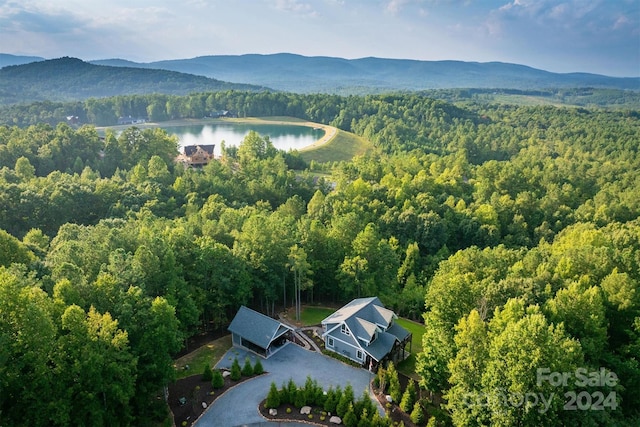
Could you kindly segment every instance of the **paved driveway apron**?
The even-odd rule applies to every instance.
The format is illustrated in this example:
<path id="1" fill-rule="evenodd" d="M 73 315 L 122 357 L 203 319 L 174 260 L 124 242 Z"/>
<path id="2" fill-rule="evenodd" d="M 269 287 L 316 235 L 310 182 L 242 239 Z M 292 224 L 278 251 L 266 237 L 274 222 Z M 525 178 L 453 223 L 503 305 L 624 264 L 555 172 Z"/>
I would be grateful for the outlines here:
<path id="1" fill-rule="evenodd" d="M 350 366 L 318 353 L 306 350 L 294 344 L 290 343 L 266 360 L 262 359 L 261 362 L 267 374 L 244 382 L 236 386 L 215 401 L 210 408 L 206 411 L 195 425 L 197 427 L 229 427 L 261 422 L 265 421 L 258 411 L 258 405 L 267 395 L 271 382 L 275 382 L 279 388 L 291 378 L 299 386 L 303 386 L 308 375 L 326 390 L 332 385 L 335 389 L 338 385 L 344 388 L 349 383 L 353 388 L 355 397 L 359 399 L 364 389 L 368 390 L 368 386 L 373 375 L 366 370 Z M 218 368 L 229 368 L 236 357 L 242 366 L 247 355 L 253 364 L 258 356 L 237 348 L 231 348 L 216 366 Z"/>

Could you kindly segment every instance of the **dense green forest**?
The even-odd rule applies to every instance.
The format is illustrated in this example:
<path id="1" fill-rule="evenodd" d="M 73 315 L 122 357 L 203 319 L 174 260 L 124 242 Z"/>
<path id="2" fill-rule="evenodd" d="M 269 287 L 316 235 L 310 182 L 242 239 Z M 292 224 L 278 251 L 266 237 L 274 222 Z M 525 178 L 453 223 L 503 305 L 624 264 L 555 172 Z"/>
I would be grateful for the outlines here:
<path id="1" fill-rule="evenodd" d="M 532 106 L 554 106 L 565 104 L 572 106 L 618 110 L 637 117 L 640 104 L 640 92 L 627 90 L 582 88 L 557 90 L 453 89 L 430 90 L 412 94 L 394 95 L 343 96 L 315 94 L 295 94 L 279 92 L 244 92 L 236 90 L 219 90 L 215 92 L 194 93 L 187 96 L 167 94 L 123 95 L 106 98 L 94 98 L 69 102 L 44 101 L 0 106 L 0 124 L 23 127 L 45 123 L 54 126 L 72 116 L 79 123 L 100 126 L 116 125 L 120 117 L 144 118 L 154 121 L 189 118 L 200 119 L 216 111 L 225 110 L 231 111 L 242 117 L 271 116 L 291 116 L 324 123 L 337 121 L 344 130 L 349 130 L 352 119 L 360 120 L 364 118 L 360 114 L 377 117 L 377 122 L 384 119 L 394 105 L 394 96 L 402 99 L 400 108 L 422 108 L 425 102 L 438 102 L 441 110 L 453 112 L 456 119 L 478 117 L 478 105 L 494 106 L 498 104 Z M 422 116 L 420 111 L 407 112 L 413 122 L 432 118 Z M 460 110 L 447 105 L 453 103 L 466 109 Z M 396 123 L 400 125 L 410 124 L 404 120 Z M 425 131 L 416 128 L 416 133 Z"/>
<path id="2" fill-rule="evenodd" d="M 353 161 L 307 167 L 293 154 L 275 150 L 268 139 L 252 132 L 236 150 L 226 150 L 221 159 L 199 170 L 176 167 L 177 140 L 160 129 L 130 129 L 100 137 L 93 126 L 71 127 L 66 124 L 0 127 L 0 388 L 0 425 L 145 425 L 163 417 L 162 390 L 173 378 L 172 358 L 191 334 L 224 327 L 242 303 L 270 314 L 293 301 L 294 274 L 301 279 L 304 301 L 342 303 L 359 296 L 375 295 L 402 316 L 425 321 L 424 349 L 416 363 L 421 387 L 433 393 L 434 403 L 443 402 L 437 421 L 447 425 L 637 425 L 640 415 L 640 291 L 640 155 L 640 119 L 637 111 L 475 104 L 455 105 L 416 94 L 349 96 L 225 92 L 175 97 L 160 95 L 130 96 L 87 101 L 87 118 L 149 111 L 200 107 L 233 109 L 248 115 L 290 115 L 333 125 L 371 139 L 377 149 Z M 557 387 L 539 377 L 539 368 L 551 373 L 597 372 L 601 369 L 618 380 L 578 387 L 574 380 Z M 529 403 L 518 405 L 497 397 L 554 393 L 555 397 L 546 408 Z M 565 410 L 571 393 L 583 393 L 577 410 Z M 585 410 L 586 401 L 595 404 L 599 393 L 606 397 L 603 410 Z"/>

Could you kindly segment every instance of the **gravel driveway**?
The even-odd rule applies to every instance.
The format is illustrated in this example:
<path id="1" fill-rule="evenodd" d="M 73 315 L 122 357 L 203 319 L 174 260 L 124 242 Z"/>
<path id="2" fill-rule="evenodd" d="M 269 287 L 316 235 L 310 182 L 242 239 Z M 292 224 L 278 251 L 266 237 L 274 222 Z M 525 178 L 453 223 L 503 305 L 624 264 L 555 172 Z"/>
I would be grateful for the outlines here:
<path id="1" fill-rule="evenodd" d="M 193 426 L 200 427 L 230 427 L 262 422 L 266 420 L 258 413 L 258 405 L 267 395 L 271 382 L 275 382 L 279 388 L 291 378 L 300 386 L 304 385 L 307 375 L 316 380 L 325 389 L 338 386 L 344 387 L 349 383 L 353 388 L 355 397 L 359 399 L 364 389 L 368 390 L 369 383 L 374 375 L 363 369 L 352 367 L 322 354 L 306 350 L 294 344 L 290 343 L 266 360 L 260 359 L 267 374 L 239 384 L 217 399 Z M 218 368 L 229 368 L 236 357 L 242 366 L 247 355 L 253 364 L 258 356 L 235 347 L 228 351 L 216 366 Z"/>

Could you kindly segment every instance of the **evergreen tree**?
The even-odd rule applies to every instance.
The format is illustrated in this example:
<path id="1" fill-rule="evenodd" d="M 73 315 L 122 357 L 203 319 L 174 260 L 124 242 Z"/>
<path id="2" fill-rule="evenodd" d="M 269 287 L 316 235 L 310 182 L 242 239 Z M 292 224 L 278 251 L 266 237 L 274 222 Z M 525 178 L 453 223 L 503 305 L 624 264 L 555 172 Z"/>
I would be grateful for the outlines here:
<path id="1" fill-rule="evenodd" d="M 283 404 L 290 404 L 289 390 L 288 389 L 286 383 L 283 383 L 281 388 L 279 392 L 280 396 L 280 402 Z"/>
<path id="2" fill-rule="evenodd" d="M 336 395 L 335 391 L 332 386 L 330 387 L 327 392 L 326 398 L 325 398 L 323 406 L 324 411 L 328 413 L 335 413 L 336 404 Z"/>
<path id="3" fill-rule="evenodd" d="M 416 391 L 416 385 L 413 379 L 409 381 L 409 382 L 402 396 L 400 403 L 400 408 L 406 413 L 410 413 L 413 409 L 416 399 L 417 392 Z"/>
<path id="4" fill-rule="evenodd" d="M 359 417 L 359 421 L 358 422 L 357 427 L 371 427 L 372 424 L 367 410 L 365 407 Z"/>
<path id="5" fill-rule="evenodd" d="M 256 358 L 256 361 L 253 367 L 253 373 L 256 375 L 260 375 L 264 373 L 264 369 L 262 364 L 261 363 L 260 358 Z"/>
<path id="6" fill-rule="evenodd" d="M 413 423 L 417 425 L 422 425 L 424 422 L 424 418 L 425 418 L 423 409 L 420 403 L 421 402 L 416 402 L 410 415 L 410 417 Z"/>
<path id="7" fill-rule="evenodd" d="M 342 419 L 343 424 L 347 427 L 357 427 L 358 425 L 358 418 L 354 412 L 353 407 L 353 405 L 349 405 L 347 408 L 345 413 L 343 417 L 341 417 Z"/>
<path id="8" fill-rule="evenodd" d="M 212 381 L 213 377 L 213 373 L 211 369 L 209 364 L 206 364 L 204 367 L 202 375 L 202 380 L 205 381 Z"/>
<path id="9" fill-rule="evenodd" d="M 388 394 L 392 397 L 394 403 L 399 403 L 402 396 L 401 392 L 401 388 L 397 371 L 394 366 L 393 362 L 390 362 L 387 368 L 387 373 L 386 375 L 389 386 Z"/>
<path id="10" fill-rule="evenodd" d="M 224 385 L 224 378 L 220 370 L 216 369 L 212 371 L 212 385 L 214 389 L 218 389 L 223 387 Z"/>
<path id="11" fill-rule="evenodd" d="M 269 409 L 279 407 L 281 402 L 280 401 L 280 394 L 275 383 L 276 382 L 271 382 L 270 389 L 265 403 L 265 407 Z"/>
<path id="12" fill-rule="evenodd" d="M 231 370 L 231 374 L 230 376 L 231 380 L 236 381 L 240 380 L 242 376 L 242 371 L 238 361 L 236 357 L 232 363 Z"/>
<path id="13" fill-rule="evenodd" d="M 249 358 L 247 357 L 241 370 L 241 375 L 247 377 L 251 377 L 253 374 L 253 366 L 252 366 Z"/>
<path id="14" fill-rule="evenodd" d="M 288 393 L 288 401 L 285 403 L 292 404 L 292 406 L 295 402 L 295 400 L 297 392 L 297 386 L 293 380 L 294 379 L 290 378 L 287 385 Z"/>
<path id="15" fill-rule="evenodd" d="M 349 409 L 350 407 L 353 412 L 353 406 L 354 396 L 352 387 L 349 383 L 345 388 L 337 404 L 336 408 L 336 412 L 339 417 L 343 418 Z"/>
<path id="16" fill-rule="evenodd" d="M 305 393 L 304 389 L 298 389 L 295 395 L 294 406 L 298 408 L 302 408 L 302 407 L 307 405 L 306 393 Z"/>

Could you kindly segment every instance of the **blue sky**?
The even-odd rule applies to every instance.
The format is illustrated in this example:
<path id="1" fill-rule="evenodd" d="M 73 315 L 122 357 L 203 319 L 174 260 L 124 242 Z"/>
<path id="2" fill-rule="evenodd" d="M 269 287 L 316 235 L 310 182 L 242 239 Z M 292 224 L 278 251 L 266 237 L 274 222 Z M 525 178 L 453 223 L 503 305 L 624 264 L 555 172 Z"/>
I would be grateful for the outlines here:
<path id="1" fill-rule="evenodd" d="M 347 58 L 375 57 L 432 60 L 499 61 L 517 63 L 556 72 L 582 71 L 617 76 L 640 76 L 640 0 L 199 0 L 0 0 L 0 53 L 49 57 L 72 56 L 87 60 L 95 59 L 120 58 L 143 62 L 166 59 L 190 58 L 205 55 L 290 52 L 310 56 L 331 56 Z"/>

